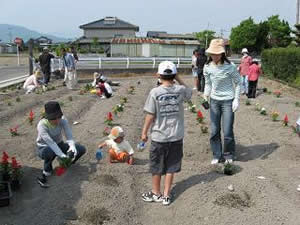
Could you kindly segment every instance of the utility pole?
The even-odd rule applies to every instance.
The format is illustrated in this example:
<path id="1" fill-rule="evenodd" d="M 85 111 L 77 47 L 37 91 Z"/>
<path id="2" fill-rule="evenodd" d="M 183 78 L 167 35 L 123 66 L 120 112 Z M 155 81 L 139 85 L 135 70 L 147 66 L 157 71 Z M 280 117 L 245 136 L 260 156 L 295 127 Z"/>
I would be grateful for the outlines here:
<path id="1" fill-rule="evenodd" d="M 296 17 L 296 24 L 300 24 L 300 17 L 299 13 L 300 9 L 300 0 L 297 0 L 297 4 Z"/>
<path id="2" fill-rule="evenodd" d="M 29 58 L 29 75 L 33 74 L 33 39 L 30 39 L 28 42 Z"/>

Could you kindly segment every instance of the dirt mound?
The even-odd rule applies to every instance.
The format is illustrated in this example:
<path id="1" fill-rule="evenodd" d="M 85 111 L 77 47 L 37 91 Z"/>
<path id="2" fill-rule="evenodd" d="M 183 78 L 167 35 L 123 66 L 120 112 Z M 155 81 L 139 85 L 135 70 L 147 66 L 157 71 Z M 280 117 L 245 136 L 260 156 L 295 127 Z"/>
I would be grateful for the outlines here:
<path id="1" fill-rule="evenodd" d="M 240 209 L 245 208 L 249 208 L 251 205 L 251 199 L 250 195 L 246 192 L 244 192 L 242 197 L 236 193 L 227 193 L 216 198 L 217 199 L 213 202 L 216 204 L 222 206 L 227 206 L 225 207 Z"/>
<path id="2" fill-rule="evenodd" d="M 98 208 L 100 209 L 93 209 L 86 211 L 83 215 L 82 220 L 86 221 L 88 224 L 89 225 L 103 225 L 106 221 L 110 221 L 111 220 L 110 213 L 107 209 L 103 208 Z"/>

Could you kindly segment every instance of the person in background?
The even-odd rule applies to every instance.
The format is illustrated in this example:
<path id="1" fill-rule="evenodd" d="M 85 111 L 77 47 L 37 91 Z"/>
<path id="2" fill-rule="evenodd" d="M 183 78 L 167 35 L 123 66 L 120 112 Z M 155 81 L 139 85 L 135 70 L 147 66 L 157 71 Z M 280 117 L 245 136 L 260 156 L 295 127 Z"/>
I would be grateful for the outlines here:
<path id="1" fill-rule="evenodd" d="M 144 107 L 146 114 L 143 128 L 141 138 L 144 143 L 148 141 L 148 131 L 151 126 L 150 168 L 150 172 L 152 175 L 152 190 L 141 195 L 144 202 L 159 202 L 166 206 L 171 203 L 171 198 L 170 193 L 175 173 L 181 172 L 181 165 L 183 154 L 184 122 L 184 111 L 183 102 L 191 99 L 192 93 L 192 89 L 186 86 L 186 85 L 177 74 L 176 66 L 171 61 L 164 61 L 159 64 L 158 70 L 161 80 L 161 85 L 152 89 L 149 94 Z M 163 195 L 161 192 L 161 179 L 162 175 L 165 175 Z M 179 85 L 173 83 L 175 79 Z"/>
<path id="2" fill-rule="evenodd" d="M 198 74 L 197 61 L 198 55 L 198 51 L 197 49 L 193 51 L 192 60 L 192 75 L 194 78 L 194 86 L 193 90 L 197 90 L 198 88 Z"/>
<path id="3" fill-rule="evenodd" d="M 210 143 L 213 154 L 213 159 L 211 162 L 212 165 L 216 164 L 225 160 L 229 163 L 233 161 L 235 154 L 235 141 L 233 129 L 234 120 L 234 116 L 239 106 L 240 88 L 241 78 L 234 64 L 228 60 L 225 54 L 224 42 L 223 39 L 213 39 L 210 43 L 209 47 L 206 51 L 209 55 L 209 59 L 207 63 L 204 67 L 205 87 L 203 97 L 206 101 L 210 97 L 210 110 L 211 132 Z M 221 131 L 221 120 L 224 134 L 224 151 L 222 150 Z"/>
<path id="4" fill-rule="evenodd" d="M 198 91 L 200 92 L 204 92 L 205 83 L 205 79 L 203 74 L 203 70 L 204 66 L 207 61 L 207 56 L 205 54 L 205 50 L 206 49 L 202 48 L 197 52 L 199 53 L 197 59 L 197 65 L 198 71 L 197 69 L 198 79 Z"/>
<path id="5" fill-rule="evenodd" d="M 76 87 L 77 83 L 77 78 L 76 69 L 75 60 L 74 56 L 70 53 L 67 52 L 65 48 L 61 48 L 63 66 L 64 74 L 64 80 L 63 84 L 65 87 L 66 85 L 68 89 L 73 89 Z"/>
<path id="6" fill-rule="evenodd" d="M 116 126 L 112 128 L 110 133 L 108 137 L 109 139 L 100 144 L 99 144 L 98 148 L 102 149 L 104 147 L 108 147 L 109 149 L 109 162 L 111 163 L 115 163 L 119 162 L 122 163 L 126 162 L 131 165 L 133 164 L 134 160 L 133 156 L 134 152 L 133 148 L 131 146 L 128 141 L 124 139 L 125 136 L 124 131 L 120 126 Z"/>
<path id="7" fill-rule="evenodd" d="M 39 87 L 38 80 L 39 77 L 40 79 L 41 74 L 40 70 L 36 70 L 35 73 L 28 77 L 25 81 L 23 87 L 26 92 L 26 94 L 28 94 L 32 92 L 37 88 Z"/>
<path id="8" fill-rule="evenodd" d="M 66 152 L 72 152 L 74 156 L 72 163 L 73 164 L 81 157 L 85 154 L 86 148 L 79 144 L 75 143 L 72 135 L 72 131 L 67 120 L 64 117 L 60 107 L 59 103 L 55 101 L 49 101 L 44 105 L 45 111 L 45 117 L 40 120 L 37 126 L 38 136 L 36 141 L 37 147 L 37 152 L 39 157 L 44 160 L 44 167 L 42 173 L 42 177 L 38 179 L 38 183 L 43 187 L 47 181 L 46 177 L 50 176 L 53 172 L 52 162 L 57 157 L 64 158 L 68 157 Z M 66 137 L 66 142 L 63 141 L 63 133 Z"/>
<path id="9" fill-rule="evenodd" d="M 248 82 L 249 68 L 252 63 L 252 57 L 250 56 L 249 55 L 247 48 L 243 48 L 242 51 L 242 56 L 243 54 L 239 68 L 239 72 L 241 76 L 242 80 L 242 85 L 241 90 L 242 94 L 247 94 L 248 92 Z"/>
<path id="10" fill-rule="evenodd" d="M 53 57 L 55 56 L 48 52 L 50 51 L 49 50 L 48 47 L 44 47 L 43 49 L 43 53 L 39 56 L 39 60 L 42 73 L 43 73 L 43 84 L 46 88 L 50 80 L 51 70 L 51 59 L 55 58 Z"/>
<path id="11" fill-rule="evenodd" d="M 101 89 L 100 90 L 102 94 L 102 98 L 110 98 L 113 94 L 113 92 L 111 87 L 107 82 L 106 83 L 107 79 L 106 77 L 102 75 L 100 78 L 99 83 L 95 86 Z"/>
<path id="12" fill-rule="evenodd" d="M 261 69 L 259 65 L 258 66 L 258 61 L 257 59 L 253 59 L 252 64 L 249 68 L 248 83 L 249 81 L 248 94 L 248 98 L 255 98 L 256 96 L 256 90 L 259 76 L 261 75 Z"/>
<path id="13" fill-rule="evenodd" d="M 75 62 L 76 64 L 79 60 L 79 58 L 76 50 L 74 46 L 71 46 L 71 53 L 73 56 L 75 60 Z"/>

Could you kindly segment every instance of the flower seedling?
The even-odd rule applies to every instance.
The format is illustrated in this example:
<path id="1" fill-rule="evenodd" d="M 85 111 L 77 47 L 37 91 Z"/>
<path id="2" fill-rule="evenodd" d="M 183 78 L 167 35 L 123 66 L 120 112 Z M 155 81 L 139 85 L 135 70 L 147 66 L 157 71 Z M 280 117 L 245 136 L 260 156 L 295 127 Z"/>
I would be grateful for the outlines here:
<path id="1" fill-rule="evenodd" d="M 8 101 L 7 104 L 8 106 L 12 106 L 12 105 L 11 101 Z"/>
<path id="2" fill-rule="evenodd" d="M 31 126 L 33 123 L 34 117 L 34 113 L 31 109 L 28 117 L 28 120 Z"/>
<path id="3" fill-rule="evenodd" d="M 272 121 L 277 121 L 278 116 L 279 118 L 279 113 L 275 111 L 274 111 L 271 113 Z"/>
<path id="4" fill-rule="evenodd" d="M 113 116 L 111 112 L 110 111 L 107 115 L 105 122 L 105 124 L 109 125 L 107 126 L 112 126 L 113 124 L 112 125 L 113 120 Z"/>
<path id="5" fill-rule="evenodd" d="M 116 116 L 117 114 L 124 111 L 124 105 L 123 104 L 119 104 L 117 105 L 113 108 L 113 111 Z"/>
<path id="6" fill-rule="evenodd" d="M 281 97 L 281 92 L 279 91 L 274 91 L 274 95 L 278 98 Z"/>
<path id="7" fill-rule="evenodd" d="M 73 100 L 72 96 L 68 96 L 68 100 L 70 101 L 74 101 Z"/>
<path id="8" fill-rule="evenodd" d="M 206 110 L 209 109 L 209 105 L 208 101 L 201 97 L 200 98 L 200 103 Z"/>
<path id="9" fill-rule="evenodd" d="M 201 111 L 199 109 L 197 112 L 197 119 L 198 123 L 203 123 L 204 119 L 204 117 Z"/>
<path id="10" fill-rule="evenodd" d="M 8 161 L 9 157 L 7 153 L 4 151 L 3 151 L 0 164 L 0 172 L 1 170 L 3 180 L 8 181 L 10 178 L 11 166 Z"/>
<path id="11" fill-rule="evenodd" d="M 295 104 L 296 107 L 300 107 L 300 102 L 297 101 Z"/>
<path id="12" fill-rule="evenodd" d="M 87 84 L 85 85 L 83 90 L 86 92 L 88 92 L 93 89 L 93 86 L 91 84 Z"/>
<path id="13" fill-rule="evenodd" d="M 262 108 L 261 107 L 259 103 L 256 103 L 255 106 L 255 110 L 257 111 L 261 111 Z"/>
<path id="14" fill-rule="evenodd" d="M 267 115 L 266 109 L 263 107 L 262 109 L 261 107 L 260 114 L 263 115 Z"/>
<path id="15" fill-rule="evenodd" d="M 201 128 L 201 132 L 204 133 L 208 133 L 208 127 L 206 125 L 202 125 Z"/>
<path id="16" fill-rule="evenodd" d="M 134 86 L 130 86 L 128 90 L 128 93 L 133 95 L 135 90 L 135 87 Z"/>
<path id="17" fill-rule="evenodd" d="M 59 163 L 59 166 L 55 168 L 55 172 L 57 176 L 60 176 L 66 172 L 67 168 L 69 168 L 72 164 L 72 159 L 71 157 L 67 157 L 65 158 L 60 158 L 58 159 Z"/>
<path id="18" fill-rule="evenodd" d="M 283 124 L 284 126 L 288 126 L 289 119 L 288 118 L 287 114 L 285 114 L 285 116 L 283 120 Z"/>
<path id="19" fill-rule="evenodd" d="M 250 104 L 251 106 L 251 103 L 249 99 L 246 99 L 245 105 L 249 106 Z"/>
<path id="20" fill-rule="evenodd" d="M 225 163 L 224 168 L 224 174 L 227 175 L 233 175 L 235 171 L 235 166 L 233 164 L 229 163 Z"/>
<path id="21" fill-rule="evenodd" d="M 19 96 L 16 98 L 16 102 L 21 102 L 21 98 Z"/>
<path id="22" fill-rule="evenodd" d="M 128 101 L 129 100 L 125 97 L 121 97 L 120 103 L 123 104 L 127 103 Z"/>
<path id="23" fill-rule="evenodd" d="M 108 136 L 110 133 L 110 128 L 109 127 L 105 127 L 103 131 L 103 135 L 106 136 Z"/>
<path id="24" fill-rule="evenodd" d="M 18 136 L 19 135 L 18 130 L 18 126 L 11 128 L 10 129 L 11 136 Z"/>
<path id="25" fill-rule="evenodd" d="M 20 181 L 21 177 L 22 179 L 23 174 L 22 167 L 17 161 L 15 157 L 12 157 L 11 170 L 11 179 L 16 181 Z"/>

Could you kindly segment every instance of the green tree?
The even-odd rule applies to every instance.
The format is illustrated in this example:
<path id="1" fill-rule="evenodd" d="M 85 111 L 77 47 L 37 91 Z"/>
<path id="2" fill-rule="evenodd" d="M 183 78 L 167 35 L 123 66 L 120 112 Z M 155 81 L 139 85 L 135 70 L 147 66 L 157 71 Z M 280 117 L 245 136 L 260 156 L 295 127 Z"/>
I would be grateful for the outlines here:
<path id="1" fill-rule="evenodd" d="M 268 41 L 270 46 L 273 47 L 286 47 L 290 44 L 292 40 L 291 33 L 291 29 L 287 21 L 283 20 L 282 21 L 279 19 L 279 15 L 275 15 L 270 17 L 269 17 L 267 21 L 269 28 Z"/>
<path id="2" fill-rule="evenodd" d="M 256 52 L 258 52 L 260 53 L 263 49 L 268 48 L 269 48 L 268 38 L 269 32 L 270 29 L 267 21 L 263 21 L 265 22 L 260 22 L 258 25 L 258 30 L 256 39 L 255 48 Z"/>
<path id="3" fill-rule="evenodd" d="M 295 38 L 294 39 L 298 47 L 300 47 L 300 24 L 296 24 L 295 27 L 296 29 L 292 31 L 295 35 Z"/>
<path id="4" fill-rule="evenodd" d="M 250 16 L 250 18 L 243 21 L 236 27 L 232 28 L 230 36 L 230 42 L 232 50 L 238 52 L 243 48 L 248 48 L 249 51 L 252 51 L 256 49 L 256 45 L 258 30 L 258 25 L 254 23 L 253 19 Z"/>
<path id="5" fill-rule="evenodd" d="M 202 47 L 206 47 L 204 48 L 208 47 L 209 44 L 211 40 L 215 38 L 215 36 L 216 32 L 211 30 L 205 30 L 201 32 L 196 32 L 195 34 L 200 43 L 201 48 Z"/>

